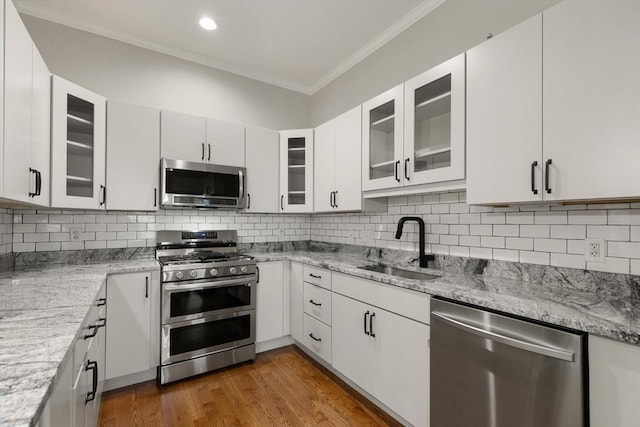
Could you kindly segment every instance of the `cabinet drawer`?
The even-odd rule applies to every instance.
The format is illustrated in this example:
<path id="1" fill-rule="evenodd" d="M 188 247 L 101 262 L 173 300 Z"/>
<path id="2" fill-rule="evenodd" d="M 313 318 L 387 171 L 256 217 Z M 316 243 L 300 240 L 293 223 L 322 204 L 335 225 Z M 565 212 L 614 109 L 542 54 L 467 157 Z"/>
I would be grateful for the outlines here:
<path id="1" fill-rule="evenodd" d="M 318 355 L 327 362 L 331 364 L 331 354 L 332 350 L 331 339 L 331 328 L 318 320 L 306 314 L 304 316 L 304 340 L 303 342 L 306 347 Z"/>
<path id="2" fill-rule="evenodd" d="M 94 337 L 84 338 L 86 336 L 93 335 L 98 332 L 93 326 L 99 324 L 104 325 L 105 321 L 100 321 L 100 319 L 106 319 L 106 286 L 103 284 L 96 298 L 92 304 L 82 324 L 82 327 L 79 335 L 76 341 L 74 351 L 74 359 L 73 372 L 77 372 L 89 349 Z"/>
<path id="3" fill-rule="evenodd" d="M 331 291 L 309 283 L 304 283 L 304 312 L 330 326 L 331 326 Z"/>
<path id="4" fill-rule="evenodd" d="M 303 273 L 304 281 L 310 283 L 323 287 L 323 288 L 331 290 L 331 272 L 327 270 L 309 266 L 305 265 L 303 268 Z"/>

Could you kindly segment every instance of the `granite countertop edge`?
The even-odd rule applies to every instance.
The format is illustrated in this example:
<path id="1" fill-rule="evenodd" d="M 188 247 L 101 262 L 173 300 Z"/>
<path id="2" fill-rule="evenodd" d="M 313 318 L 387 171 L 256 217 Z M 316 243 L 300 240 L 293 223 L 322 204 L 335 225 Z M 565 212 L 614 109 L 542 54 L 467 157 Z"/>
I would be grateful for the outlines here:
<path id="1" fill-rule="evenodd" d="M 74 344 L 82 332 L 81 328 L 99 291 L 105 282 L 108 275 L 160 270 L 160 266 L 155 259 L 138 259 L 94 264 L 56 266 L 52 268 L 36 268 L 3 272 L 0 276 L 0 289 L 3 301 L 0 307 L 0 326 L 3 354 L 0 358 L 0 388 L 0 426 L 36 426 L 49 398 L 74 350 Z M 51 328 L 60 327 L 61 333 L 54 338 L 57 343 L 55 354 L 43 358 L 38 355 L 33 355 L 38 361 L 34 362 L 25 357 L 11 357 L 13 348 L 7 348 L 7 339 L 11 347 L 15 338 L 10 325 L 15 318 L 18 325 L 26 320 L 49 323 Z M 68 287 L 82 295 L 59 295 L 59 299 L 40 302 L 43 306 L 27 307 L 28 300 L 33 298 L 29 293 L 20 291 L 22 287 L 32 290 L 42 286 L 46 280 L 48 286 L 53 283 L 57 285 L 57 293 Z M 12 370 L 17 374 L 22 373 L 23 369 L 29 373 L 26 380 L 14 378 Z M 6 302 L 7 293 L 14 299 L 25 299 L 14 305 Z M 64 319 L 59 318 L 66 315 Z"/>

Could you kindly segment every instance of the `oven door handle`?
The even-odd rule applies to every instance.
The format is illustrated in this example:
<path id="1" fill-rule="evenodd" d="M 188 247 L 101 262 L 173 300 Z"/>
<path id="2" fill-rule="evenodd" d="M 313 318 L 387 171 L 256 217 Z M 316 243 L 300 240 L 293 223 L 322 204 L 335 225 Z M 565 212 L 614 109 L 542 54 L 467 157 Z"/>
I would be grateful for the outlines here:
<path id="1" fill-rule="evenodd" d="M 191 283 L 193 284 L 181 284 L 179 285 L 171 283 L 163 283 L 163 291 L 179 291 L 202 290 L 206 289 L 231 285 L 239 285 L 243 284 L 250 285 L 256 283 L 256 277 L 247 278 L 246 276 L 241 278 L 225 280 L 217 282 Z"/>

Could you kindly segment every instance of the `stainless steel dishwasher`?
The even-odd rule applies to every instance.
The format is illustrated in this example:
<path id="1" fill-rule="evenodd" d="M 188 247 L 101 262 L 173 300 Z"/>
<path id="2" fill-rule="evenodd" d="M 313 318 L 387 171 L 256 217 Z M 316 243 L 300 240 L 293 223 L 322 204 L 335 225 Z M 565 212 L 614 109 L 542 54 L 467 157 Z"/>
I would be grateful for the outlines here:
<path id="1" fill-rule="evenodd" d="M 430 373 L 431 427 L 588 427 L 588 391 L 586 334 L 527 321 L 475 307 L 433 298 L 431 304 Z"/>

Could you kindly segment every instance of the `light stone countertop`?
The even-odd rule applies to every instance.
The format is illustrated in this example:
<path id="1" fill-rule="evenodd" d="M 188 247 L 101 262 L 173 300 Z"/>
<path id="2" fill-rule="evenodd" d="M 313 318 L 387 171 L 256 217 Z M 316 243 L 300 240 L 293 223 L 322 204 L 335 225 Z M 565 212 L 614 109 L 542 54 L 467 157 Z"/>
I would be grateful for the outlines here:
<path id="1" fill-rule="evenodd" d="M 482 274 L 460 274 L 434 269 L 419 269 L 409 266 L 408 260 L 386 256 L 382 262 L 407 269 L 424 271 L 440 277 L 433 280 L 423 281 L 400 278 L 356 268 L 381 260 L 364 252 L 305 250 L 274 252 L 253 251 L 249 250 L 258 262 L 289 260 L 436 296 L 440 296 L 583 331 L 640 346 L 640 289 L 637 276 L 603 275 L 581 270 L 557 269 L 528 281 L 508 279 Z M 35 425 L 58 375 L 71 353 L 71 348 L 90 306 L 108 274 L 155 270 L 160 268 L 154 259 L 142 259 L 99 264 L 77 265 L 0 273 L 0 426 L 20 426 Z M 504 275 L 509 278 L 509 268 L 499 264 L 491 269 L 505 268 Z"/>
<path id="2" fill-rule="evenodd" d="M 406 269 L 437 275 L 438 279 L 423 281 L 402 278 L 356 268 L 377 262 L 360 254 L 339 252 L 294 251 L 290 252 L 248 252 L 260 262 L 282 260 L 289 260 L 424 293 L 447 298 L 578 330 L 632 344 L 640 345 L 640 286 L 633 280 L 635 292 L 629 290 L 628 283 L 617 283 L 623 275 L 604 275 L 610 282 L 595 286 L 591 283 L 581 284 L 582 275 L 590 273 L 580 270 L 566 269 L 544 276 L 539 280 L 530 282 L 489 276 L 480 274 L 457 274 L 435 269 L 422 269 L 408 266 L 406 262 L 395 262 L 391 259 L 384 259 L 383 263 Z M 636 276 L 626 276 L 634 279 L 640 279 Z"/>
<path id="3" fill-rule="evenodd" d="M 100 264 L 65 266 L 6 272 L 0 273 L 0 426 L 22 426 L 35 425 L 54 386 L 61 371 L 72 354 L 73 344 L 79 334 L 82 323 L 108 274 L 158 270 L 159 266 L 154 259 L 143 259 Z"/>

